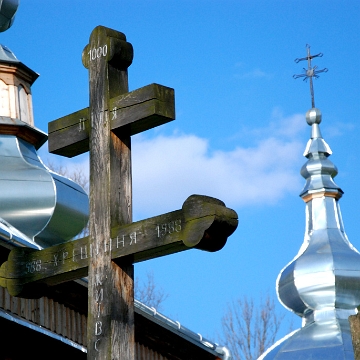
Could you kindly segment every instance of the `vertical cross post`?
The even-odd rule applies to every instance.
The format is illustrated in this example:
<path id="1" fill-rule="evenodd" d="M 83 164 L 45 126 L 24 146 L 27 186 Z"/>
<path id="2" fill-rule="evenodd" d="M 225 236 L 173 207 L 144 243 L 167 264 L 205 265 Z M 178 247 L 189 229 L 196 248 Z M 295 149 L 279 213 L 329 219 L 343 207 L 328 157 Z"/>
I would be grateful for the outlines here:
<path id="1" fill-rule="evenodd" d="M 131 262 L 121 261 L 117 264 L 111 260 L 111 252 L 107 251 L 111 245 L 111 227 L 126 224 L 132 222 L 131 148 L 130 131 L 125 127 L 112 131 L 110 126 L 111 116 L 109 102 L 111 98 L 128 92 L 128 82 L 127 69 L 133 58 L 133 50 L 131 44 L 127 42 L 124 34 L 98 25 L 91 34 L 89 44 L 85 47 L 82 56 L 84 66 L 89 69 L 90 89 L 90 184 L 90 247 L 92 255 L 89 261 L 88 306 L 88 359 L 113 360 L 134 360 L 134 335 L 133 266 Z"/>

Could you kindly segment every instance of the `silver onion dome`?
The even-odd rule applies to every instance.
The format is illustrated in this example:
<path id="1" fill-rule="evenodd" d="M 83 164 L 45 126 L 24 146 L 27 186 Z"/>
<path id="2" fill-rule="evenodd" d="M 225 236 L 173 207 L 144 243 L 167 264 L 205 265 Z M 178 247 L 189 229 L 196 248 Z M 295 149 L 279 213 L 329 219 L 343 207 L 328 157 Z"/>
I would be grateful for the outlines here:
<path id="1" fill-rule="evenodd" d="M 288 360 L 307 359 L 354 359 L 354 355 L 348 317 L 357 313 L 356 307 L 360 304 L 360 254 L 349 241 L 345 232 L 338 201 L 344 193 L 333 180 L 337 173 L 337 168 L 328 158 L 331 154 L 331 149 L 322 137 L 319 126 L 321 119 L 321 111 L 313 107 L 306 115 L 306 119 L 311 128 L 311 137 L 305 149 L 304 156 L 308 159 L 301 170 L 301 174 L 306 180 L 305 186 L 300 195 L 306 204 L 306 225 L 304 241 L 297 255 L 280 273 L 277 280 L 277 291 L 280 302 L 288 309 L 304 319 L 302 328 L 288 335 L 268 350 L 260 359 Z"/>
<path id="2" fill-rule="evenodd" d="M 11 50 L 0 44 L 0 165 L 0 241 L 10 248 L 14 246 L 29 246 L 35 248 L 42 248 L 69 241 L 82 230 L 88 221 L 88 196 L 82 187 L 73 181 L 50 170 L 44 165 L 38 155 L 37 150 L 47 141 L 47 134 L 35 127 L 32 108 L 32 99 L 31 86 L 39 75 L 19 61 Z M 2 6 L 6 1 L 0 1 L 0 15 Z"/>
<path id="3" fill-rule="evenodd" d="M 41 161 L 33 145 L 14 135 L 8 135 L 0 134 L 0 204 L 0 217 L 27 236 L 33 242 L 41 247 L 46 247 L 69 240 L 80 232 L 86 224 L 88 219 L 88 197 L 84 190 L 76 183 L 65 177 L 48 170 Z"/>
<path id="4" fill-rule="evenodd" d="M 15 18 L 15 14 L 18 8 L 19 4 L 19 0 L 1 0 L 0 3 L 0 32 L 1 32 L 5 31 L 11 27 L 13 23 Z"/>

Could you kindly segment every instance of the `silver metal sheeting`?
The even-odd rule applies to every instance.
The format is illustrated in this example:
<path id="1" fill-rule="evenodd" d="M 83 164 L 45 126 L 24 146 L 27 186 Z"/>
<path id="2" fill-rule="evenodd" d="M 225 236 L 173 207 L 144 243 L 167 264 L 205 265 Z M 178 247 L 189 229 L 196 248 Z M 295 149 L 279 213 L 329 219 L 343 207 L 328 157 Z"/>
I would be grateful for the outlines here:
<path id="1" fill-rule="evenodd" d="M 0 32 L 1 32 L 5 31 L 11 27 L 14 21 L 16 11 L 17 11 L 19 4 L 19 0 L 2 0 L 0 3 Z"/>
<path id="2" fill-rule="evenodd" d="M 31 239 L 24 234 L 19 231 L 10 224 L 3 219 L 0 218 L 0 238 L 1 244 L 5 247 L 9 249 L 16 247 L 27 247 L 39 250 L 42 248 L 38 245 Z"/>
<path id="3" fill-rule="evenodd" d="M 319 127 L 321 119 L 321 112 L 317 109 L 312 112 L 313 117 L 308 122 L 312 127 L 311 138 L 308 143 L 304 155 L 309 159 L 300 172 L 307 181 L 301 195 L 306 203 L 306 226 L 304 240 L 299 252 L 293 260 L 281 271 L 277 280 L 277 290 L 280 301 L 286 308 L 303 318 L 303 327 L 297 331 L 287 336 L 269 349 L 260 359 L 288 360 L 309 359 L 329 359 L 354 360 L 354 355 L 348 317 L 357 313 L 356 307 L 360 304 L 360 254 L 349 241 L 345 232 L 338 201 L 343 192 L 332 179 L 337 173 L 337 169 L 328 158 L 331 153 L 330 148 L 322 138 Z"/>
<path id="4" fill-rule="evenodd" d="M 84 227 L 87 223 L 88 217 L 88 197 L 84 190 L 76 183 L 45 168 L 38 156 L 34 147 L 26 142 L 14 136 L 0 134 L 0 217 L 5 220 L 40 246 L 45 247 L 64 242 L 76 236 Z"/>
<path id="5" fill-rule="evenodd" d="M 157 323 L 163 327 L 167 329 L 200 347 L 205 349 L 215 355 L 224 360 L 232 360 L 231 354 L 229 349 L 225 347 L 212 342 L 202 337 L 202 335 L 198 333 L 195 333 L 182 325 L 178 321 L 174 321 L 164 315 L 160 313 L 154 308 L 150 307 L 135 299 L 135 310 L 143 316 L 148 318 Z"/>

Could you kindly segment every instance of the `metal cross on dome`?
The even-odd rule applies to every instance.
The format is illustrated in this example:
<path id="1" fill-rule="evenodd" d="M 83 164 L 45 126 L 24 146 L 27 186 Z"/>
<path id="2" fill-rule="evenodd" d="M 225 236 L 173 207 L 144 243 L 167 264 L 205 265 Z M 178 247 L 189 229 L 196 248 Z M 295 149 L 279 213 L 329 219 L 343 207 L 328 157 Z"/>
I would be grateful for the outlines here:
<path id="1" fill-rule="evenodd" d="M 293 76 L 294 79 L 301 78 L 305 81 L 310 78 L 310 89 L 312 105 L 312 108 L 315 108 L 314 93 L 313 87 L 313 83 L 312 79 L 313 77 L 318 78 L 318 74 L 323 72 L 327 72 L 328 70 L 329 69 L 325 68 L 321 70 L 317 70 L 318 66 L 316 65 L 312 68 L 311 61 L 312 59 L 317 57 L 321 57 L 323 56 L 322 52 L 315 55 L 311 55 L 310 52 L 310 45 L 306 44 L 307 52 L 307 56 L 303 58 L 296 58 L 294 62 L 299 63 L 300 61 L 307 60 L 308 62 L 308 67 L 307 69 L 303 68 L 305 72 L 304 74 L 294 75 Z"/>

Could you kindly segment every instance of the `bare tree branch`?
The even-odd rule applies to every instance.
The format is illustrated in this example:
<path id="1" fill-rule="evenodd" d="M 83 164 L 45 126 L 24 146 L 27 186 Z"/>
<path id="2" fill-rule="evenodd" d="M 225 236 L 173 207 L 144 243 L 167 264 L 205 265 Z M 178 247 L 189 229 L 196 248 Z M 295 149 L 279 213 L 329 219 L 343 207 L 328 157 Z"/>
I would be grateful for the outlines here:
<path id="1" fill-rule="evenodd" d="M 233 359 L 240 360 L 255 360 L 269 347 L 274 343 L 282 321 L 285 315 L 279 315 L 275 310 L 275 301 L 268 294 L 265 299 L 261 299 L 259 307 L 255 307 L 253 299 L 249 299 L 246 297 L 240 298 L 228 305 L 228 307 L 222 319 L 223 338 L 222 342 L 228 346 L 232 353 Z"/>
<path id="2" fill-rule="evenodd" d="M 169 296 L 169 295 L 165 293 L 163 289 L 156 284 L 154 279 L 154 275 L 152 271 L 147 273 L 147 280 L 140 282 L 138 277 L 136 278 L 135 283 L 135 298 L 150 307 L 153 307 L 158 310 L 161 310 L 162 304 Z"/>
<path id="3" fill-rule="evenodd" d="M 45 166 L 52 171 L 58 174 L 66 177 L 72 180 L 78 184 L 88 193 L 89 189 L 89 179 L 88 175 L 84 172 L 82 168 L 75 168 L 71 169 L 61 164 L 56 164 L 48 160 Z"/>

